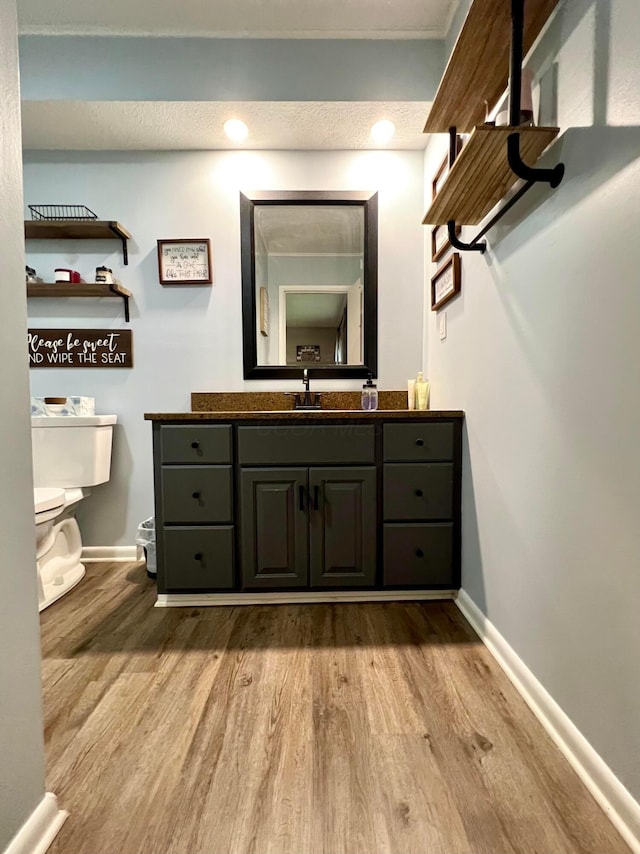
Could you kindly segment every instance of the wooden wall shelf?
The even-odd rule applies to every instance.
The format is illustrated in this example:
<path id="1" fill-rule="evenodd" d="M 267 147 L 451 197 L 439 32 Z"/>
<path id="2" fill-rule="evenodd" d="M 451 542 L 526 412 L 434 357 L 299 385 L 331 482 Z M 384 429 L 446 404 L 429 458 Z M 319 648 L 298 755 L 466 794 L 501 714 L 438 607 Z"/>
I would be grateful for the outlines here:
<path id="1" fill-rule="evenodd" d="M 423 224 L 443 225 L 452 220 L 459 225 L 473 225 L 479 223 L 494 206 L 499 202 L 518 179 L 511 170 L 507 157 L 507 138 L 514 133 L 519 133 L 521 139 L 520 148 L 523 160 L 532 167 L 540 155 L 557 136 L 559 132 L 558 127 L 495 127 L 488 125 L 481 125 L 476 128 L 456 159 L 439 192 L 424 217 Z"/>
<path id="2" fill-rule="evenodd" d="M 425 133 L 447 132 L 454 125 L 460 133 L 467 133 L 485 120 L 485 100 L 492 109 L 506 88 L 509 74 L 511 20 L 511 5 L 509 0 L 473 0 L 438 89 L 424 129 Z M 523 40 L 524 56 L 528 52 L 559 0 L 526 0 L 524 14 Z"/>
<path id="3" fill-rule="evenodd" d="M 109 239 L 118 238 L 122 244 L 124 265 L 128 264 L 127 240 L 131 238 L 131 234 L 118 221 L 88 220 L 25 220 L 25 238 L 30 239 Z"/>
<path id="4" fill-rule="evenodd" d="M 122 298 L 124 305 L 126 322 L 129 322 L 129 299 L 132 295 L 130 291 L 118 284 L 92 283 L 27 283 L 27 298 L 57 298 L 61 297 L 68 298 Z"/>

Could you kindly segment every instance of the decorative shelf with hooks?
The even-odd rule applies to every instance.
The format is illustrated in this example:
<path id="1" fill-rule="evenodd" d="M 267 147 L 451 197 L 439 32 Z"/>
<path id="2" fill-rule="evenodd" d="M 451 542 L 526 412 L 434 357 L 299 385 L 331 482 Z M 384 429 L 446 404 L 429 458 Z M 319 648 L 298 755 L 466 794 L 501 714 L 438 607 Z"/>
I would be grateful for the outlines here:
<path id="1" fill-rule="evenodd" d="M 563 163 L 549 169 L 535 168 L 536 161 L 558 134 L 559 128 L 522 126 L 520 122 L 522 61 L 557 5 L 557 0 L 497 0 L 473 0 L 439 87 L 424 129 L 426 133 L 449 132 L 449 172 L 423 220 L 425 224 L 438 225 L 447 224 L 452 247 L 464 251 L 485 251 L 486 243 L 480 239 L 534 184 L 542 182 L 557 188 L 564 174 Z M 458 226 L 477 224 L 495 207 L 519 178 L 524 182 L 514 195 L 468 244 L 460 240 L 457 233 Z M 509 125 L 505 127 L 482 124 L 487 105 L 494 106 L 504 90 L 509 81 Z M 468 133 L 472 135 L 458 154 L 458 133 Z"/>

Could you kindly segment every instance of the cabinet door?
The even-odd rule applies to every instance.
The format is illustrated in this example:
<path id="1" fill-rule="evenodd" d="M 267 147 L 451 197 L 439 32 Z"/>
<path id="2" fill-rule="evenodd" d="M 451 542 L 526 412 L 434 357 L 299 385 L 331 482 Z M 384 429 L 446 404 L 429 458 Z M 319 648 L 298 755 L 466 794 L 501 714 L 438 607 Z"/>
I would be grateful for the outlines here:
<path id="1" fill-rule="evenodd" d="M 241 470 L 241 534 L 242 576 L 244 588 L 296 588 L 308 585 L 308 549 L 307 468 L 269 469 L 250 468 Z"/>
<path id="2" fill-rule="evenodd" d="M 312 586 L 331 587 L 344 587 L 373 586 L 375 582 L 376 556 L 376 467 L 356 467 L 352 468 L 311 468 L 309 472 L 310 528 L 310 565 Z"/>

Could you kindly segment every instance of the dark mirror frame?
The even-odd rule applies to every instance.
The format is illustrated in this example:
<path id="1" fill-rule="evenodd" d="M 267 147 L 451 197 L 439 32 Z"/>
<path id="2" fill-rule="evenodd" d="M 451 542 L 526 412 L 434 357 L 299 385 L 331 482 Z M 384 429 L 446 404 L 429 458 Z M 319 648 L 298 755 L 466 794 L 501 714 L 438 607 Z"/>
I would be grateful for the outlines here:
<path id="1" fill-rule="evenodd" d="M 335 379 L 366 377 L 370 373 L 377 378 L 378 301 L 377 294 L 378 249 L 378 203 L 377 192 L 357 191 L 262 191 L 240 194 L 242 311 L 244 378 L 249 380 L 268 379 L 299 379 L 306 367 L 310 378 Z M 255 278 L 254 227 L 255 206 L 260 205 L 293 205 L 298 204 L 307 206 L 332 204 L 361 206 L 364 210 L 364 232 L 365 236 L 363 282 L 364 297 L 363 334 L 364 365 L 355 366 L 343 365 L 315 367 L 308 363 L 299 367 L 287 366 L 261 366 L 257 364 L 257 320 Z"/>

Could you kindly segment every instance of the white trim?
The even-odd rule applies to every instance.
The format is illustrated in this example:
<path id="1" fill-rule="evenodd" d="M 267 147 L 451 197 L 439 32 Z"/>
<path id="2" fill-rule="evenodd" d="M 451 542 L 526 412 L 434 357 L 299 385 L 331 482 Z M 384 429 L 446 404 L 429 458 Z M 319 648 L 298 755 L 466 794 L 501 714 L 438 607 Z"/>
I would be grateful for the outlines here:
<path id="1" fill-rule="evenodd" d="M 454 590 L 430 591 L 417 590 L 413 591 L 402 590 L 396 591 L 375 591 L 319 591 L 281 592 L 189 594 L 159 594 L 154 607 L 189 607 L 279 604 L 295 604 L 359 602 L 419 601 L 453 599 Z"/>
<path id="2" fill-rule="evenodd" d="M 92 547 L 86 546 L 82 548 L 81 561 L 85 563 L 102 562 L 106 561 L 113 562 L 134 562 L 139 560 L 137 553 L 137 548 L 134 544 L 133 546 L 96 546 Z"/>
<path id="3" fill-rule="evenodd" d="M 424 26 L 417 29 L 361 29 L 329 30 L 325 29 L 269 30 L 254 34 L 253 38 L 268 39 L 303 39 L 318 40 L 341 39 L 398 40 L 441 40 L 445 38 L 446 32 L 442 27 Z M 105 27 L 90 24 L 58 26 L 54 24 L 34 25 L 19 25 L 19 35 L 92 36 L 105 36 Z M 174 29 L 156 29 L 149 31 L 142 28 L 120 28 L 108 30 L 107 35 L 157 38 L 177 36 Z M 223 30 L 222 31 L 205 29 L 197 32 L 190 30 L 177 34 L 182 38 L 188 38 L 192 36 L 226 39 L 247 39 L 247 31 Z"/>
<path id="4" fill-rule="evenodd" d="M 633 852 L 640 854 L 640 805 L 633 797 L 513 649 L 463 589 L 455 599 L 456 604 L 562 753 Z"/>
<path id="5" fill-rule="evenodd" d="M 47 792 L 40 802 L 10 842 L 3 854 L 44 854 L 51 844 L 68 816 L 68 811 L 58 809 L 57 797 L 53 793 Z"/>

